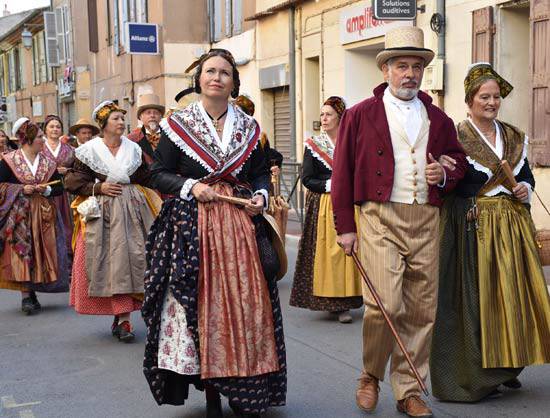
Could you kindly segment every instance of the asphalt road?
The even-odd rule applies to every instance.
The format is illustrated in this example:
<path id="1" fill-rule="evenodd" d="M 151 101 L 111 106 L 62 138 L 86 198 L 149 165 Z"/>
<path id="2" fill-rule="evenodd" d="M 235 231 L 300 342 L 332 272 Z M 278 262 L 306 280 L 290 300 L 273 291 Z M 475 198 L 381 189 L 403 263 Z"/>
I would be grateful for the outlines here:
<path id="1" fill-rule="evenodd" d="M 137 313 L 132 316 L 136 327 L 137 341 L 130 345 L 120 344 L 110 334 L 111 317 L 78 316 L 67 305 L 68 295 L 39 295 L 44 311 L 37 316 L 25 317 L 20 312 L 20 298 L 15 292 L 1 291 L 0 299 L 0 417 L 16 418 L 88 418 L 121 417 L 198 418 L 204 416 L 204 399 L 202 393 L 192 390 L 188 405 L 181 407 L 157 406 L 151 395 L 141 370 L 145 329 Z M 270 410 L 265 417 L 278 418 L 320 418 L 361 417 L 366 416 L 354 406 L 356 381 L 361 369 L 361 311 L 354 312 L 354 324 L 341 325 L 328 315 L 288 307 L 291 278 L 290 274 L 279 283 L 284 313 L 289 373 L 287 406 Z M 486 401 L 471 405 L 430 401 L 436 417 L 513 417 L 530 418 L 550 416 L 550 365 L 527 368 L 520 377 L 524 386 L 520 391 L 507 391 L 501 399 Z M 373 417 L 389 418 L 403 416 L 396 411 L 389 383 L 383 382 L 381 390 L 379 407 Z M 296 249 L 296 240 L 288 242 L 291 274 L 294 265 Z M 225 405 L 226 417 L 233 417 L 229 408 Z"/>

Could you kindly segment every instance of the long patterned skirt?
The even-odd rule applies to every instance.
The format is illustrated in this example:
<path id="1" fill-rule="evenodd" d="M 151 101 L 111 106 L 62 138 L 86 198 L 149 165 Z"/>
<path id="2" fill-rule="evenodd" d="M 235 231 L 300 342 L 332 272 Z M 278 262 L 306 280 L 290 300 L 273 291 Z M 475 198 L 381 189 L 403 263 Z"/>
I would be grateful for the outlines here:
<path id="1" fill-rule="evenodd" d="M 321 198 L 321 194 L 308 191 L 306 196 L 305 211 L 305 218 L 302 235 L 300 240 L 292 289 L 290 299 L 290 305 L 297 307 L 318 311 L 336 312 L 359 308 L 364 305 L 362 296 L 340 297 L 320 297 L 314 295 L 314 262 L 316 255 L 317 235 Z"/>
<path id="2" fill-rule="evenodd" d="M 275 278 L 267 278 L 267 286 L 276 353 L 277 371 L 251 376 L 211 378 L 202 378 L 195 368 L 190 368 L 188 374 L 173 371 L 159 360 L 159 351 L 166 348 L 160 346 L 161 339 L 173 332 L 162 328 L 163 320 L 163 310 L 167 292 L 171 293 L 170 299 L 175 299 L 180 307 L 176 311 L 184 312 L 185 320 L 172 321 L 172 324 L 185 323 L 189 334 L 193 340 L 191 345 L 201 355 L 201 343 L 205 338 L 203 334 L 204 320 L 199 318 L 204 310 L 199 301 L 204 303 L 206 294 L 200 294 L 202 289 L 200 273 L 201 266 L 199 214 L 196 200 L 187 201 L 177 198 L 165 200 L 160 214 L 152 226 L 147 245 L 147 268 L 145 284 L 145 295 L 142 312 L 147 328 L 147 336 L 144 361 L 144 373 L 157 404 L 183 405 L 187 399 L 190 384 L 201 390 L 207 385 L 212 386 L 246 412 L 253 413 L 264 413 L 268 407 L 285 405 L 286 399 L 286 355 L 281 312 L 277 286 Z M 160 357 L 166 359 L 167 352 L 163 351 Z M 204 359 L 200 359 L 200 367 L 205 366 Z"/>
<path id="3" fill-rule="evenodd" d="M 440 279 L 436 322 L 434 326 L 430 363 L 432 389 L 435 397 L 449 401 L 475 402 L 488 395 L 501 384 L 519 375 L 524 365 L 544 361 L 544 350 L 548 351 L 548 339 L 541 345 L 540 338 L 547 338 L 549 330 L 548 315 L 548 295 L 539 264 L 536 259 L 532 230 L 527 209 L 519 203 L 505 197 L 477 199 L 480 212 L 479 230 L 467 222 L 466 214 L 470 206 L 469 200 L 453 196 L 446 200 L 441 219 Z M 509 352 L 521 353 L 524 361 L 512 361 L 496 354 Z M 501 245 L 516 251 L 496 255 L 494 248 Z M 489 353 L 489 358 L 499 359 L 499 363 L 488 366 L 484 365 L 484 359 Z M 533 316 L 534 321 L 526 321 L 527 328 L 515 325 Z M 482 313 L 493 307 L 490 319 Z M 528 353 L 542 353 L 538 360 Z M 503 331 L 510 338 L 502 339 L 499 331 Z M 503 310 L 507 310 L 507 320 L 503 318 Z M 533 305 L 529 300 L 539 300 Z M 525 226 L 518 229 L 518 223 Z M 526 331 L 529 338 L 523 336 Z"/>

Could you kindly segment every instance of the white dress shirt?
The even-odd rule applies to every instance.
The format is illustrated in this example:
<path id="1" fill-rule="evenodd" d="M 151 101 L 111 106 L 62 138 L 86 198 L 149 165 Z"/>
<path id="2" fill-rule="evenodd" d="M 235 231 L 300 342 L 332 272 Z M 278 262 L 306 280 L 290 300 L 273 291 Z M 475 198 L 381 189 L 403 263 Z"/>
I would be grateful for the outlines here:
<path id="1" fill-rule="evenodd" d="M 384 91 L 383 102 L 394 111 L 396 116 L 405 130 L 411 146 L 414 146 L 418 137 L 422 123 L 421 107 L 422 103 L 418 97 L 416 96 L 412 99 L 408 101 L 401 100 L 393 95 L 389 87 Z"/>

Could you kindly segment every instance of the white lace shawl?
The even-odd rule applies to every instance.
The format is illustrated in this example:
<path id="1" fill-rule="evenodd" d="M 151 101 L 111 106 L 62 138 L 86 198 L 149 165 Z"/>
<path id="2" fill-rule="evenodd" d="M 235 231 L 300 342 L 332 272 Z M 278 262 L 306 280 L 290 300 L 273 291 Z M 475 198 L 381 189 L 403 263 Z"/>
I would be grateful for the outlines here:
<path id="1" fill-rule="evenodd" d="M 107 177 L 106 181 L 121 184 L 129 184 L 131 175 L 138 169 L 142 162 L 142 151 L 138 144 L 123 136 L 120 148 L 115 156 L 113 156 L 101 137 L 96 137 L 75 149 L 75 153 L 76 157 L 94 171 Z"/>

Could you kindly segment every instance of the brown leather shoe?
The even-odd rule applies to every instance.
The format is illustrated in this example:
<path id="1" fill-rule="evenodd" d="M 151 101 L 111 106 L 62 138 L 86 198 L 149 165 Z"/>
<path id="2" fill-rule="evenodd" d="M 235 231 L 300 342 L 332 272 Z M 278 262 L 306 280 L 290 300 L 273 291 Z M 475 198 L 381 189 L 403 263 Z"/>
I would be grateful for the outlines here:
<path id="1" fill-rule="evenodd" d="M 373 412 L 377 406 L 379 389 L 379 382 L 377 378 L 369 374 L 365 374 L 358 379 L 359 383 L 356 393 L 356 402 L 358 407 L 362 410 L 366 412 Z"/>
<path id="2" fill-rule="evenodd" d="M 431 410 L 420 396 L 416 395 L 412 395 L 408 397 L 397 402 L 397 409 L 398 411 L 406 414 L 410 417 L 432 417 L 433 415 Z"/>

